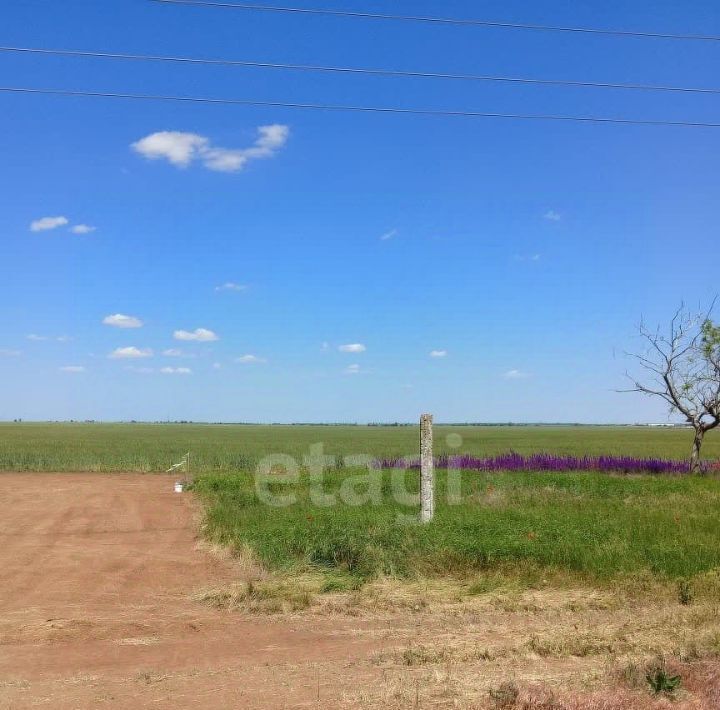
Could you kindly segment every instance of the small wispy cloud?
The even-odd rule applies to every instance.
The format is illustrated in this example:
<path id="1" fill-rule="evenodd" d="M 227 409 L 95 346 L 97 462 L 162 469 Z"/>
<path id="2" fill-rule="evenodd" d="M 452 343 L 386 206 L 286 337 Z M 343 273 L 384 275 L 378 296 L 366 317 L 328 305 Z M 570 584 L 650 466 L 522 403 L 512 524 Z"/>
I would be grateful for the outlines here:
<path id="1" fill-rule="evenodd" d="M 215 362 L 211 365 L 214 370 L 218 370 L 222 369 L 222 364 L 219 362 Z"/>
<path id="2" fill-rule="evenodd" d="M 176 340 L 183 341 L 210 342 L 219 340 L 219 336 L 211 330 L 204 328 L 198 328 L 193 331 L 179 330 L 174 331 L 173 336 Z"/>
<path id="3" fill-rule="evenodd" d="M 522 379 L 526 379 L 530 377 L 529 373 L 516 369 L 512 369 L 504 373 L 503 377 L 506 379 L 517 380 Z"/>
<path id="4" fill-rule="evenodd" d="M 235 359 L 235 362 L 242 364 L 262 364 L 268 361 L 264 358 L 260 357 L 253 354 L 246 354 L 242 356 Z"/>
<path id="5" fill-rule="evenodd" d="M 129 365 L 124 368 L 127 371 L 139 374 L 150 374 L 154 372 L 154 369 L 150 367 L 141 367 Z"/>
<path id="6" fill-rule="evenodd" d="M 136 317 L 117 313 L 119 314 L 108 315 L 103 319 L 102 323 L 113 327 L 128 329 L 139 328 L 143 327 L 143 321 Z"/>
<path id="7" fill-rule="evenodd" d="M 45 217 L 35 220 L 30 223 L 30 231 L 35 232 L 49 231 L 71 224 L 66 216 L 57 216 L 55 217 Z M 78 224 L 69 227 L 69 231 L 78 235 L 88 234 L 96 230 L 96 227 L 85 224 Z"/>
<path id="8" fill-rule="evenodd" d="M 380 236 L 380 240 L 382 241 L 386 241 L 394 238 L 398 234 L 398 230 L 396 229 L 392 229 Z"/>
<path id="9" fill-rule="evenodd" d="M 65 216 L 58 216 L 56 217 L 45 217 L 32 221 L 30 225 L 30 231 L 34 232 L 49 231 L 66 225 L 70 222 Z"/>
<path id="10" fill-rule="evenodd" d="M 364 344 L 358 343 L 349 344 L 341 345 L 338 348 L 339 351 L 345 353 L 360 353 L 365 352 L 367 348 Z"/>
<path id="11" fill-rule="evenodd" d="M 69 373 L 83 373 L 87 370 L 84 366 L 71 365 L 67 366 L 63 366 L 58 369 L 62 372 Z"/>
<path id="12" fill-rule="evenodd" d="M 544 219 L 551 221 L 557 222 L 561 221 L 562 217 L 560 213 L 554 210 L 548 210 L 543 216 Z"/>
<path id="13" fill-rule="evenodd" d="M 34 334 L 35 333 L 26 335 L 26 339 L 30 341 L 37 342 L 55 341 L 56 342 L 68 342 L 71 340 L 70 336 L 63 335 L 59 336 L 49 336 Z"/>
<path id="14" fill-rule="evenodd" d="M 227 282 L 221 285 L 217 286 L 213 289 L 217 292 L 228 291 L 235 292 L 239 292 L 247 290 L 247 286 L 233 282 Z"/>
<path id="15" fill-rule="evenodd" d="M 192 369 L 185 367 L 164 367 L 160 369 L 161 374 L 176 375 L 185 375 L 192 374 Z"/>
<path id="16" fill-rule="evenodd" d="M 133 359 L 148 358 L 153 356 L 153 351 L 149 348 L 138 348 L 134 346 L 129 346 L 127 347 L 123 347 L 117 348 L 108 355 L 109 358 L 114 359 Z"/>
<path id="17" fill-rule="evenodd" d="M 266 159 L 271 157 L 286 144 L 289 136 L 289 127 L 281 124 L 258 126 L 258 137 L 250 147 L 241 149 L 231 149 L 213 146 L 209 138 L 195 133 L 172 131 L 164 131 L 153 133 L 131 144 L 132 150 L 150 160 L 164 159 L 178 168 L 185 168 L 198 161 L 207 169 L 220 172 L 240 172 L 251 160 Z"/>
<path id="18" fill-rule="evenodd" d="M 73 234 L 81 235 L 90 234 L 98 229 L 94 226 L 83 224 L 78 224 L 71 227 L 70 230 Z"/>
<path id="19" fill-rule="evenodd" d="M 514 257 L 518 261 L 528 261 L 537 262 L 541 260 L 542 256 L 540 253 L 536 253 L 532 254 L 519 254 Z"/>
<path id="20" fill-rule="evenodd" d="M 345 368 L 344 373 L 348 375 L 355 375 L 360 374 L 361 370 L 361 369 L 359 364 L 352 364 Z"/>
<path id="21" fill-rule="evenodd" d="M 448 353 L 447 350 L 433 350 L 428 354 L 432 358 L 439 359 L 447 357 Z"/>
<path id="22" fill-rule="evenodd" d="M 0 348 L 0 357 L 18 357 L 22 355 L 22 351 L 16 349 L 6 348 Z"/>

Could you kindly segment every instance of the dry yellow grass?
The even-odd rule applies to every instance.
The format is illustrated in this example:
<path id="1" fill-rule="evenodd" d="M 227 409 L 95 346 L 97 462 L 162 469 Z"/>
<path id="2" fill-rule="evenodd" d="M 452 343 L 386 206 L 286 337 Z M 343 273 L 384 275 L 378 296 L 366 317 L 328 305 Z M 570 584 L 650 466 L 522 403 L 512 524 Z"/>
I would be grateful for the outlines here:
<path id="1" fill-rule="evenodd" d="M 286 613 L 294 618 L 348 616 L 367 618 L 367 633 L 383 639 L 384 650 L 371 657 L 367 664 L 374 680 L 344 694 L 343 707 L 372 707 L 505 708 L 521 710 L 607 710 L 677 708 L 711 708 L 710 700 L 718 691 L 718 663 L 715 659 L 720 652 L 720 610 L 717 574 L 696 580 L 689 601 L 679 593 L 678 586 L 644 577 L 629 578 L 609 587 L 592 586 L 562 574 L 529 588 L 524 581 L 496 573 L 492 577 L 461 580 L 423 580 L 411 582 L 381 579 L 355 590 L 321 593 L 327 578 L 319 575 L 266 576 L 251 583 L 205 594 L 207 601 L 247 613 Z M 653 696 L 644 674 L 657 660 L 682 676 L 682 687 L 671 695 Z"/>

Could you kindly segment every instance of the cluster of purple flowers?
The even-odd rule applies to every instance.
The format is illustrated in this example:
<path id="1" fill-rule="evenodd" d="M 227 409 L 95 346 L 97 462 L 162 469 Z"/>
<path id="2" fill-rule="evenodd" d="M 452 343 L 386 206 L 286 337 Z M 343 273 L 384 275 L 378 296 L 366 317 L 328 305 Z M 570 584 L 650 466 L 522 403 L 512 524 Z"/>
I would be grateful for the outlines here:
<path id="1" fill-rule="evenodd" d="M 606 455 L 602 456 L 576 456 L 541 453 L 525 455 L 512 452 L 492 457 L 482 458 L 469 455 L 444 455 L 435 458 L 435 466 L 442 469 L 449 468 L 484 471 L 552 471 L 556 472 L 579 471 L 593 471 L 631 473 L 680 474 L 689 473 L 689 463 L 682 461 L 653 458 L 640 458 L 625 456 Z M 399 468 L 415 469 L 420 467 L 419 458 L 384 459 L 376 461 L 376 467 L 380 469 Z"/>

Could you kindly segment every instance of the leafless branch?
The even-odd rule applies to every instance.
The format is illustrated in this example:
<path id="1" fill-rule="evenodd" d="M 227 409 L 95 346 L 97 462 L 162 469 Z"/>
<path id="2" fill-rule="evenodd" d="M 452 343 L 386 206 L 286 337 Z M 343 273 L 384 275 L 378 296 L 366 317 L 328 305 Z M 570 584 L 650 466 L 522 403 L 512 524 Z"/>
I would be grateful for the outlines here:
<path id="1" fill-rule="evenodd" d="M 683 303 L 675 312 L 671 319 L 667 333 L 663 333 L 660 328 L 651 331 L 642 319 L 637 330 L 645 345 L 645 351 L 638 353 L 625 353 L 650 375 L 650 380 L 644 381 L 625 373 L 632 386 L 624 392 L 636 392 L 661 399 L 668 404 L 671 410 L 682 415 L 695 429 L 695 438 L 691 463 L 693 470 L 699 469 L 699 455 L 703 437 L 706 432 L 720 426 L 720 329 L 712 323 L 711 316 L 717 300 L 714 299 L 709 309 L 699 314 L 690 313 Z"/>

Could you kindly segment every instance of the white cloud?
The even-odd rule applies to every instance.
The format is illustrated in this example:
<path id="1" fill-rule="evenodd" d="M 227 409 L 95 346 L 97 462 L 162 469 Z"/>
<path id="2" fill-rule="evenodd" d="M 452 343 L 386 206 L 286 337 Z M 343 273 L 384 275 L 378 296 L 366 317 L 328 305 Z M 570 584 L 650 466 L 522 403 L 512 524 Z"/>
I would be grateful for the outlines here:
<path id="1" fill-rule="evenodd" d="M 198 328 L 194 331 L 178 330 L 174 331 L 173 337 L 177 340 L 184 341 L 210 342 L 219 340 L 219 337 L 213 331 L 203 328 Z"/>
<path id="2" fill-rule="evenodd" d="M 0 356 L 5 357 L 19 357 L 22 353 L 22 351 L 14 349 L 4 348 L 0 348 Z"/>
<path id="3" fill-rule="evenodd" d="M 164 159 L 179 167 L 187 167 L 197 156 L 203 150 L 207 149 L 209 142 L 207 138 L 193 133 L 173 131 L 161 131 L 149 135 L 132 144 L 131 148 L 136 152 L 151 160 Z"/>
<path id="4" fill-rule="evenodd" d="M 257 356 L 252 354 L 247 354 L 240 357 L 236 358 L 236 362 L 243 364 L 259 364 L 267 362 L 266 359 Z"/>
<path id="5" fill-rule="evenodd" d="M 448 354 L 446 350 L 433 350 L 428 354 L 432 358 L 445 358 Z"/>
<path id="6" fill-rule="evenodd" d="M 504 378 L 509 379 L 517 380 L 518 379 L 526 379 L 530 376 L 529 373 L 524 372 L 517 369 L 512 369 L 503 374 Z"/>
<path id="7" fill-rule="evenodd" d="M 218 147 L 210 147 L 200 151 L 203 163 L 207 169 L 222 172 L 237 172 L 243 169 L 250 160 L 270 158 L 281 148 L 285 145 L 289 136 L 289 129 L 286 125 L 275 124 L 258 127 L 258 137 L 251 148 L 241 149 L 229 149 Z"/>
<path id="8" fill-rule="evenodd" d="M 56 217 L 45 217 L 31 222 L 30 229 L 33 232 L 38 232 L 52 230 L 68 224 L 69 222 L 67 218 L 63 216 L 58 216 Z"/>
<path id="9" fill-rule="evenodd" d="M 181 375 L 192 374 L 192 369 L 185 367 L 179 367 L 175 368 L 171 367 L 164 367 L 159 370 L 163 374 L 177 374 Z"/>
<path id="10" fill-rule="evenodd" d="M 348 344 L 339 346 L 338 351 L 345 353 L 361 353 L 366 351 L 366 345 L 358 343 Z"/>
<path id="11" fill-rule="evenodd" d="M 214 362 L 216 363 L 213 363 L 212 368 L 215 370 L 219 370 L 222 368 L 222 364 L 218 362 Z"/>
<path id="12" fill-rule="evenodd" d="M 143 322 L 137 317 L 120 314 L 115 314 L 113 315 L 109 315 L 104 318 L 102 322 L 103 324 L 115 327 L 128 329 L 133 328 L 139 328 L 143 326 Z"/>
<path id="13" fill-rule="evenodd" d="M 543 215 L 544 219 L 557 222 L 562 220 L 562 215 L 556 211 L 552 210 L 549 210 Z"/>
<path id="14" fill-rule="evenodd" d="M 345 374 L 353 375 L 358 374 L 361 372 L 360 365 L 358 364 L 351 364 L 344 370 Z"/>
<path id="15" fill-rule="evenodd" d="M 91 233 L 96 231 L 96 227 L 84 224 L 78 224 L 71 227 L 70 231 L 75 234 L 79 235 L 83 235 Z"/>
<path id="16" fill-rule="evenodd" d="M 233 150 L 229 149 L 215 148 L 205 152 L 203 158 L 203 164 L 207 169 L 218 172 L 238 172 L 242 170 L 248 161 L 248 158 L 243 150 Z"/>
<path id="17" fill-rule="evenodd" d="M 253 148 L 247 150 L 252 157 L 269 157 L 275 151 L 285 145 L 289 136 L 289 126 L 280 124 L 271 124 L 258 127 L 258 132 L 259 136 Z"/>
<path id="18" fill-rule="evenodd" d="M 82 373 L 86 371 L 86 368 L 83 366 L 63 366 L 59 368 L 61 372 L 72 373 Z"/>
<path id="19" fill-rule="evenodd" d="M 239 284 L 232 282 L 227 282 L 223 284 L 215 287 L 215 292 L 228 291 L 233 291 L 237 292 L 239 291 L 243 291 L 247 289 L 246 285 Z"/>
<path id="20" fill-rule="evenodd" d="M 231 149 L 213 146 L 208 138 L 194 133 L 171 131 L 164 131 L 151 134 L 132 144 L 131 148 L 136 152 L 151 160 L 164 159 L 176 166 L 183 168 L 188 166 L 195 161 L 200 161 L 207 169 L 220 172 L 239 172 L 250 160 L 269 158 L 285 145 L 289 136 L 289 126 L 276 124 L 257 127 L 258 137 L 251 147 L 242 149 Z"/>
<path id="21" fill-rule="evenodd" d="M 381 235 L 380 240 L 385 241 L 389 240 L 393 238 L 398 235 L 398 231 L 397 229 L 393 229 Z"/>
<path id="22" fill-rule="evenodd" d="M 28 334 L 25 339 L 35 342 L 41 342 L 53 340 L 59 342 L 68 342 L 73 339 L 69 336 L 63 335 L 55 337 L 39 335 L 37 334 Z"/>
<path id="23" fill-rule="evenodd" d="M 130 346 L 128 347 L 121 347 L 114 350 L 108 357 L 112 359 L 135 359 L 153 357 L 153 351 L 148 348 L 141 349 L 134 346 Z"/>

